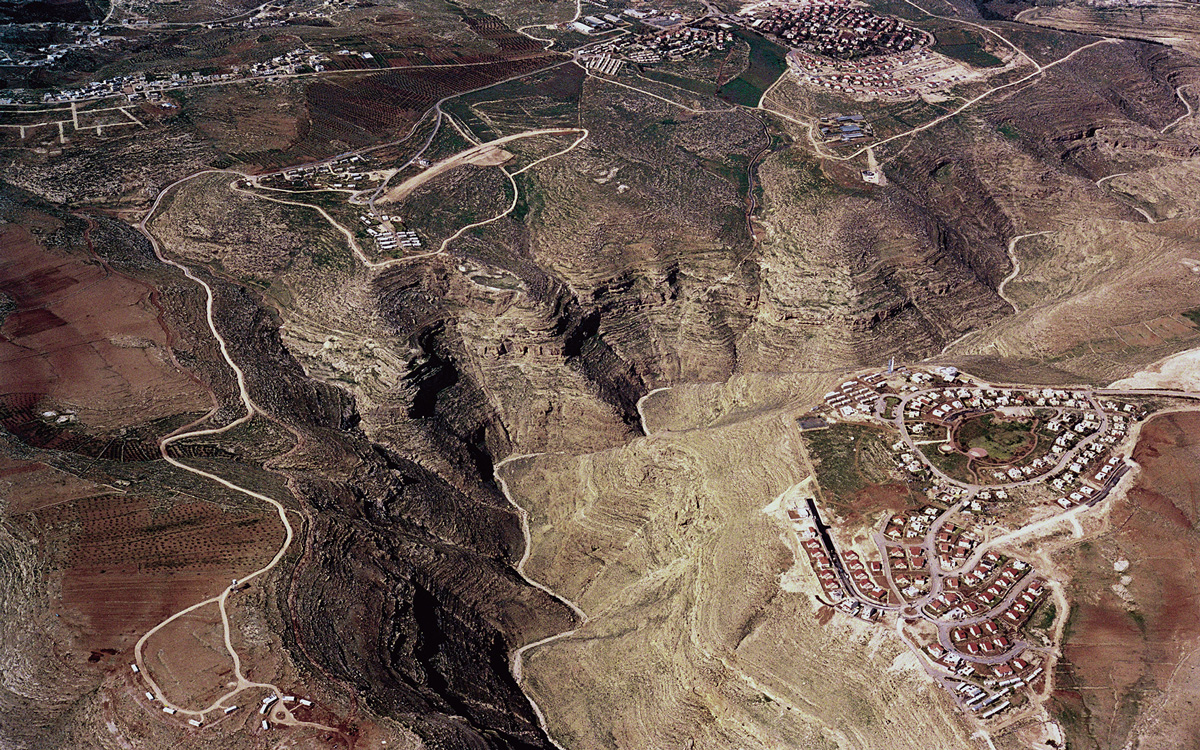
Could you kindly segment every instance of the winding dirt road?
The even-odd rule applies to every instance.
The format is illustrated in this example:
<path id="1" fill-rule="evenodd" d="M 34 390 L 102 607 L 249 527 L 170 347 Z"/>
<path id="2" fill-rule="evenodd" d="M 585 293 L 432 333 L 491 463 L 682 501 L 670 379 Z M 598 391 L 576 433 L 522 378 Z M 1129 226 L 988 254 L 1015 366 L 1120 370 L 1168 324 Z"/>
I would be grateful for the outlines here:
<path id="1" fill-rule="evenodd" d="M 441 174 L 461 166 L 472 164 L 488 166 L 497 166 L 500 162 L 494 162 L 504 144 L 530 137 L 574 133 L 582 133 L 586 136 L 587 130 L 578 128 L 546 128 L 509 135 L 473 147 L 460 152 L 428 168 L 390 189 L 376 202 L 385 203 L 400 201 L 420 186 Z"/>
<path id="2" fill-rule="evenodd" d="M 232 631 L 227 610 L 227 600 L 233 589 L 232 584 L 216 596 L 198 602 L 173 614 L 142 635 L 134 647 L 134 658 L 140 676 L 149 687 L 157 702 L 183 716 L 194 717 L 203 722 L 208 712 L 221 711 L 237 695 L 248 689 L 264 688 L 277 697 L 285 694 L 277 685 L 249 680 L 243 672 L 241 659 L 232 641 Z M 159 631 L 182 617 L 212 605 L 217 606 L 222 625 L 224 645 L 230 656 L 236 681 L 231 689 L 203 708 L 190 708 L 172 703 L 152 675 L 144 654 L 147 642 Z M 247 387 L 245 374 L 231 356 L 226 339 L 221 335 L 214 318 L 214 296 L 212 287 L 184 264 L 168 257 L 148 226 L 167 195 L 188 181 L 205 175 L 228 174 L 253 182 L 253 178 L 241 172 L 214 169 L 197 172 L 172 183 L 162 190 L 136 228 L 147 238 L 160 262 L 178 269 L 189 279 L 204 289 L 206 322 L 226 364 L 235 375 L 241 402 L 245 412 L 241 417 L 221 427 L 194 429 L 189 425 L 161 439 L 159 445 L 160 456 L 171 465 L 267 504 L 276 510 L 285 533 L 284 542 L 266 565 L 237 579 L 237 586 L 269 573 L 284 558 L 296 536 L 284 506 L 272 497 L 241 486 L 210 472 L 186 464 L 170 455 L 168 446 L 186 439 L 227 433 L 262 413 L 254 403 Z M 491 218 L 465 226 L 444 241 L 437 252 L 379 262 L 368 259 L 351 232 L 339 223 L 320 206 L 253 193 L 231 185 L 236 192 L 268 201 L 314 209 L 345 236 L 357 259 L 368 269 L 376 269 L 444 253 L 448 244 L 470 229 L 496 221 L 514 211 L 518 197 L 516 176 L 546 161 L 571 151 L 589 136 L 586 128 L 553 128 L 519 133 L 461 152 L 418 176 L 430 179 L 433 171 L 443 172 L 465 163 L 486 148 L 532 136 L 573 133 L 579 136 L 565 148 L 536 160 L 516 171 L 503 170 L 513 186 L 513 199 L 507 209 Z M 514 502 L 520 513 L 527 549 L 516 569 L 529 583 L 569 606 L 584 623 L 588 616 L 573 603 L 559 596 L 543 585 L 523 575 L 523 566 L 529 555 L 527 513 Z M 304 726 L 330 731 L 338 731 L 332 727 L 296 719 L 286 704 L 278 700 L 270 710 L 270 721 L 287 726 Z M 528 649 L 568 635 L 569 631 L 523 647 L 514 653 L 513 675 L 520 679 L 522 654 Z M 531 699 L 530 704 L 545 731 L 545 720 L 539 707 Z M 497 474 L 507 496 L 507 487 Z"/>
<path id="3" fill-rule="evenodd" d="M 243 674 L 240 658 L 231 640 L 231 630 L 227 610 L 227 600 L 233 586 L 224 589 L 220 595 L 196 603 L 164 620 L 143 635 L 134 646 L 134 656 L 141 677 L 150 687 L 157 701 L 181 714 L 196 717 L 202 722 L 208 712 L 221 709 L 223 703 L 250 688 L 264 688 L 281 697 L 284 692 L 275 684 L 251 681 Z M 174 704 L 167 698 L 147 667 L 144 651 L 147 641 L 157 632 L 180 617 L 213 604 L 217 605 L 222 623 L 224 644 L 232 659 L 236 681 L 235 687 L 202 709 L 191 709 Z M 160 455 L 167 463 L 269 505 L 275 509 L 285 532 L 285 539 L 271 560 L 264 566 L 240 578 L 238 583 L 244 583 L 266 574 L 276 566 L 288 551 L 294 538 L 294 530 L 287 517 L 285 507 L 273 498 L 238 485 L 215 474 L 186 464 L 172 457 L 167 450 L 172 443 L 191 438 L 223 434 L 247 422 L 261 412 L 252 400 L 246 385 L 245 373 L 230 356 L 227 342 L 216 326 L 213 313 L 214 297 L 212 287 L 183 264 L 166 257 L 160 244 L 147 225 L 159 208 L 164 197 L 173 189 L 196 176 L 221 171 L 208 170 L 177 180 L 160 192 L 149 210 L 136 227 L 150 242 L 157 258 L 163 263 L 179 269 L 186 277 L 202 287 L 206 295 L 206 322 L 219 347 L 223 359 L 235 376 L 241 401 L 246 413 L 223 427 L 180 431 L 159 440 Z M 272 712 L 272 721 L 291 726 L 307 726 L 330 731 L 338 731 L 324 725 L 297 720 L 281 701 Z"/>

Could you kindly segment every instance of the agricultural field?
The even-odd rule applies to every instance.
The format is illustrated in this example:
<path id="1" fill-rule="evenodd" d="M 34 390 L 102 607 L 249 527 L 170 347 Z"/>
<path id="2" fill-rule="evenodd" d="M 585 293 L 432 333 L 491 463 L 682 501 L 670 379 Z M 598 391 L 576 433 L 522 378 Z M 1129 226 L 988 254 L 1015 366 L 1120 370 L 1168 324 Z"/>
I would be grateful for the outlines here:
<path id="1" fill-rule="evenodd" d="M 33 215 L 25 226 L 10 222 L 0 227 L 7 262 L 0 267 L 0 279 L 14 308 L 3 317 L 0 359 L 6 370 L 3 410 L 6 427 L 39 442 L 85 446 L 88 453 L 124 458 L 146 459 L 157 453 L 133 435 L 100 437 L 121 425 L 154 420 L 208 405 L 207 390 L 182 372 L 162 367 L 172 336 L 159 321 L 158 300 L 146 284 L 111 272 L 100 257 L 89 253 L 86 244 L 72 256 L 44 239 L 65 228 L 62 219 L 48 215 Z M 100 303 L 110 310 L 109 318 L 101 321 L 87 313 Z M 58 404 L 72 404 L 71 414 L 60 414 Z M 86 223 L 72 218 L 77 232 Z M 103 387 L 104 397 L 89 396 Z"/>
<path id="2" fill-rule="evenodd" d="M 936 43 L 935 51 L 976 68 L 992 68 L 1002 66 L 1004 62 L 988 50 L 988 43 L 982 33 L 957 26 L 939 27 L 935 32 Z"/>
<path id="3" fill-rule="evenodd" d="M 545 71 L 453 98 L 444 105 L 445 110 L 457 118 L 479 140 L 486 141 L 531 129 L 553 127 L 572 127 L 578 125 L 578 104 L 585 76 L 578 66 L 570 65 L 557 65 Z"/>
<path id="4" fill-rule="evenodd" d="M 187 604 L 214 596 L 229 585 L 229 580 L 268 561 L 283 537 L 276 518 L 261 511 L 227 510 L 205 503 L 179 501 L 172 507 L 161 507 L 153 497 L 108 495 L 84 498 L 30 512 L 21 523 L 55 554 L 54 565 L 63 571 L 54 588 L 61 591 L 62 605 L 82 617 L 90 634 L 90 650 L 124 652 L 141 634 Z"/>
<path id="5" fill-rule="evenodd" d="M 747 31 L 740 30 L 735 32 L 737 37 L 749 45 L 749 54 L 745 69 L 734 78 L 720 85 L 718 92 L 719 97 L 734 104 L 753 107 L 757 106 L 764 92 L 774 84 L 787 68 L 785 48 L 757 34 Z"/>

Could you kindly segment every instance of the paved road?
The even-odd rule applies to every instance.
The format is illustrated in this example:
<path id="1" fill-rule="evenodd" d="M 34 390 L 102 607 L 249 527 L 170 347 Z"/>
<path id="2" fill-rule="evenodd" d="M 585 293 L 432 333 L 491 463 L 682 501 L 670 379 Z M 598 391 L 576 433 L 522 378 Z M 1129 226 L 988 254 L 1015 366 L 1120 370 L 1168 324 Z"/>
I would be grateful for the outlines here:
<path id="1" fill-rule="evenodd" d="M 1110 420 L 1097 398 L 1123 396 L 1200 398 L 1200 393 L 1163 389 L 1055 388 L 1083 393 L 1090 408 L 1056 407 L 1058 415 L 1068 411 L 1099 414 L 1099 428 L 1065 453 L 1053 469 L 1032 478 L 996 485 L 968 484 L 949 478 L 924 457 L 904 425 L 904 409 L 912 399 L 929 391 L 942 390 L 947 385 L 931 385 L 927 388 L 901 396 L 892 420 L 883 419 L 889 394 L 877 396 L 871 412 L 880 421 L 891 423 L 901 435 L 904 443 L 940 479 L 965 491 L 962 499 L 934 519 L 925 534 L 918 538 L 894 540 L 885 536 L 882 530 L 886 523 L 872 533 L 872 540 L 880 556 L 887 585 L 900 604 L 882 606 L 865 596 L 845 570 L 840 555 L 830 539 L 831 561 L 849 597 L 863 605 L 898 613 L 897 630 L 901 637 L 917 654 L 926 672 L 950 691 L 960 706 L 965 706 L 962 696 L 952 689 L 961 680 L 934 663 L 904 635 L 903 626 L 906 619 L 924 619 L 933 622 L 937 628 L 939 644 L 974 664 L 993 665 L 1005 663 L 1025 651 L 1041 652 L 1041 648 L 1022 638 L 1014 638 L 1009 648 L 1000 653 L 972 655 L 959 651 L 948 635 L 952 629 L 994 620 L 1023 594 L 1035 572 L 1031 567 L 1007 589 L 1005 595 L 994 605 L 975 615 L 954 619 L 930 617 L 921 610 L 944 591 L 944 579 L 976 567 L 987 553 L 1022 536 L 1074 518 L 1089 507 L 1082 505 L 991 540 L 981 540 L 961 565 L 943 571 L 937 562 L 936 537 L 946 524 L 960 515 L 980 490 L 1007 489 L 1043 482 L 1044 478 L 1064 468 L 1085 448 L 1107 432 Z M 928 562 L 929 591 L 909 601 L 900 594 L 888 555 L 888 548 L 919 546 Z M 1000 385 L 978 382 L 975 387 L 1001 388 L 1028 393 L 1042 390 L 1015 385 Z"/>

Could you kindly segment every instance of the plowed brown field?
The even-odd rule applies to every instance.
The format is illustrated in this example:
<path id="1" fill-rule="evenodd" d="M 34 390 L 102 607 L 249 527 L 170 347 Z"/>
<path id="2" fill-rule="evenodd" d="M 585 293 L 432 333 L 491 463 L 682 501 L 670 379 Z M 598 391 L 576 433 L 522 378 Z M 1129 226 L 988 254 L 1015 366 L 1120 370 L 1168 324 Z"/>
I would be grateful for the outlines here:
<path id="1" fill-rule="evenodd" d="M 1074 610 L 1065 640 L 1061 687 L 1057 696 L 1068 733 L 1085 748 L 1089 735 L 1100 748 L 1145 747 L 1200 747 L 1200 718 L 1192 707 L 1200 678 L 1193 656 L 1200 645 L 1200 583 L 1196 563 L 1200 536 L 1195 529 L 1200 513 L 1200 412 L 1157 416 L 1146 425 L 1133 455 L 1144 471 L 1127 497 L 1115 501 L 1111 518 L 1113 531 L 1094 543 L 1082 545 L 1076 556 L 1076 576 L 1071 585 Z"/>
<path id="2" fill-rule="evenodd" d="M 153 290 L 95 264 L 42 245 L 29 230 L 16 224 L 0 225 L 0 290 L 15 302 L 17 309 L 0 324 L 0 394 L 36 394 L 59 406 L 77 409 L 81 421 L 98 428 L 135 424 L 172 414 L 208 408 L 208 393 L 186 374 L 167 363 L 168 336 L 152 300 Z"/>

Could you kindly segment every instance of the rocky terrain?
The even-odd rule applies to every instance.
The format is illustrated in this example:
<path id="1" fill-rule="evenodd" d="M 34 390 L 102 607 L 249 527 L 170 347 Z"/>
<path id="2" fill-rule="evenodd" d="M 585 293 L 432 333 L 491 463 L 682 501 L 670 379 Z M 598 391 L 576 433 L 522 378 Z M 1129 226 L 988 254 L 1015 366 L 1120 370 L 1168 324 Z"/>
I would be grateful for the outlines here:
<path id="1" fill-rule="evenodd" d="M 952 363 L 1003 382 L 1107 384 L 1193 346 L 1200 335 L 1200 237 L 1195 217 L 1200 66 L 1187 44 L 1158 45 L 1100 22 L 1070 26 L 989 2 L 985 13 L 1030 52 L 957 98 L 884 107 L 781 78 L 758 107 L 739 107 L 637 75 L 587 75 L 554 44 L 548 51 L 515 30 L 570 18 L 564 3 L 492 3 L 470 10 L 430 1 L 430 28 L 403 32 L 410 49 L 452 48 L 473 72 L 445 81 L 429 71 L 359 72 L 190 90 L 176 110 L 147 108 L 145 129 L 26 141 L 4 131 L 0 237 L 0 628 L 0 745 L 16 747 L 276 747 L 401 747 L 426 748 L 1025 747 L 1021 726 L 980 736 L 897 638 L 825 611 L 811 575 L 762 508 L 813 472 L 796 419 L 854 369 L 925 360 Z M 1174 472 L 1194 448 L 1196 421 L 1184 413 L 1150 423 L 1135 454 L 1144 474 L 1088 544 L 1056 548 L 1053 564 L 1079 604 L 1061 648 L 1065 659 L 1050 708 L 1075 747 L 1175 747 L 1195 736 L 1186 711 L 1196 686 L 1188 665 L 1187 581 L 1165 576 L 1160 548 L 1185 558 L 1196 498 Z M 400 180 L 477 143 L 545 128 L 575 130 L 507 143 L 493 158 L 448 170 L 377 210 L 397 213 L 422 236 L 422 249 L 385 257 L 356 234 L 369 195 L 267 188 L 249 177 L 382 145 Z M 860 153 L 813 142 L 812 118 L 861 109 L 880 121 L 881 142 Z M 299 44 L 367 37 L 358 8 L 325 25 L 293 29 Z M 315 703 L 270 726 L 254 708 L 276 688 Z M 1114 554 L 1133 562 L 1135 582 L 1097 592 L 1089 577 L 1110 573 Z M 206 712 L 202 729 L 183 720 L 245 681 L 238 713 Z M 183 714 L 170 714 L 129 665 L 140 658 Z M 370 118 L 354 116 L 364 91 L 389 103 L 419 92 Z M 879 9 L 925 23 L 928 14 L 883 3 Z M 963 19 L 984 20 L 973 4 L 955 4 Z M 181 39 L 176 59 L 202 53 Z M 208 601 L 154 632 L 174 612 Z M 1112 691 L 1098 690 L 1117 661 Z"/>

